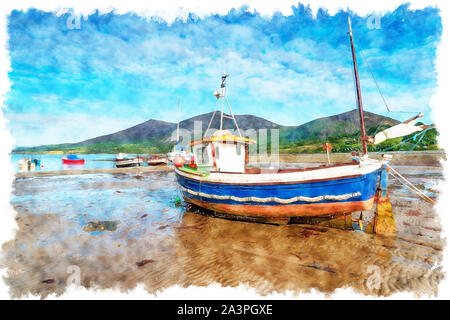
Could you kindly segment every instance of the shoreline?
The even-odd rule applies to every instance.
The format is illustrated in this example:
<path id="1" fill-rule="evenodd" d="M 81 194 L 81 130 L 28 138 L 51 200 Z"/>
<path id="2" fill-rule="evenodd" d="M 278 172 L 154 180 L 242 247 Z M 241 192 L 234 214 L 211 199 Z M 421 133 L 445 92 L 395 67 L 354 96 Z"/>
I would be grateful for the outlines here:
<path id="1" fill-rule="evenodd" d="M 396 151 L 374 152 L 369 152 L 368 151 L 369 155 L 386 154 L 426 154 L 431 155 L 429 154 L 442 155 L 446 155 L 445 149 L 440 149 L 438 150 L 432 150 L 410 151 Z M 67 153 L 45 152 L 24 152 L 26 151 L 16 152 L 12 151 L 8 154 L 13 155 L 13 154 L 22 155 L 60 155 L 62 156 L 71 154 L 73 153 Z M 326 155 L 326 153 L 322 152 L 292 153 L 294 152 L 284 151 L 282 148 L 279 152 L 280 156 L 285 155 Z M 117 153 L 105 153 L 99 152 L 101 153 L 75 153 L 82 155 L 117 155 Z M 341 155 L 348 155 L 352 152 L 339 152 L 333 153 L 330 154 Z M 152 155 L 156 155 L 163 156 L 167 153 L 151 153 Z M 128 155 L 133 155 L 136 153 L 132 153 Z M 144 156 L 144 154 L 140 154 L 138 155 Z M 148 155 L 149 153 L 144 153 Z"/>
<path id="2" fill-rule="evenodd" d="M 133 173 L 163 171 L 173 171 L 173 166 L 161 165 L 159 166 L 147 166 L 124 168 L 90 169 L 65 170 L 49 171 L 37 171 L 15 172 L 15 178 L 65 175 L 94 174 L 99 173 Z M 392 154 L 393 157 L 390 163 L 397 166 L 405 165 L 426 166 L 441 167 L 443 162 L 447 159 L 445 152 L 437 151 L 414 151 L 410 152 L 387 152 L 384 154 Z M 302 153 L 300 154 L 279 154 L 279 161 L 283 163 L 326 163 L 327 159 L 325 153 Z M 351 161 L 351 155 L 348 153 L 331 153 L 330 157 L 332 163 L 341 162 L 347 162 Z M 251 164 L 258 163 L 270 163 L 270 157 L 258 157 L 258 155 L 250 155 L 249 159 Z M 373 158 L 381 158 L 381 154 L 373 153 L 368 154 Z"/>
<path id="3" fill-rule="evenodd" d="M 69 170 L 47 171 L 37 171 L 19 172 L 15 173 L 15 178 L 32 177 L 52 176 L 61 175 L 75 175 L 86 174 L 109 173 L 139 173 L 144 172 L 167 171 L 173 171 L 173 166 L 150 166 L 148 167 L 137 167 L 119 168 L 97 169 L 89 169 Z"/>

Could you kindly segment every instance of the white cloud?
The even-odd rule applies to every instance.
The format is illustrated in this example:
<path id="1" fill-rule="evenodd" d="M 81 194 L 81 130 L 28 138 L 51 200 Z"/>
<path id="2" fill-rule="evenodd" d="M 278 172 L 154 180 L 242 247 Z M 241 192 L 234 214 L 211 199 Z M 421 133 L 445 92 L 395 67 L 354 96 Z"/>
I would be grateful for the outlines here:
<path id="1" fill-rule="evenodd" d="M 122 130 L 134 125 L 139 121 L 135 118 L 125 117 L 121 119 L 113 118 L 106 116 L 100 116 L 93 117 L 85 114 L 73 113 L 62 116 L 58 116 L 33 113 L 24 113 L 22 114 L 6 114 L 5 117 L 8 121 L 6 126 L 16 138 L 13 145 L 20 146 L 34 146 L 48 144 L 71 143 L 76 142 Z"/>

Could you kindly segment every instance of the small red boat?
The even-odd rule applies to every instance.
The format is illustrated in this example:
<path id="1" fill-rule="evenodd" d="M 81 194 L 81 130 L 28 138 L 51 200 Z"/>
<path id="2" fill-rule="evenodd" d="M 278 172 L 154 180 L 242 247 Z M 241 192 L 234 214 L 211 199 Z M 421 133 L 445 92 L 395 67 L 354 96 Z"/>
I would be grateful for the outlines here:
<path id="1" fill-rule="evenodd" d="M 81 165 L 83 165 L 85 162 L 85 160 L 81 158 L 79 158 L 75 155 L 68 155 L 67 157 L 63 157 L 62 160 L 63 164 Z"/>

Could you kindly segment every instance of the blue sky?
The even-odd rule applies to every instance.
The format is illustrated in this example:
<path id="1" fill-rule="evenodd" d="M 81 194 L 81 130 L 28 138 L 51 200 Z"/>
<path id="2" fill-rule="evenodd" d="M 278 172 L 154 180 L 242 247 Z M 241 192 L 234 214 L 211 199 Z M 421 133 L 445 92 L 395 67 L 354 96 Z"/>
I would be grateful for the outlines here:
<path id="1" fill-rule="evenodd" d="M 35 10 L 13 11 L 9 17 L 8 31 L 11 66 L 9 77 L 12 83 L 3 111 L 16 146 L 27 146 L 54 143 L 75 142 L 120 130 L 152 118 L 176 122 L 178 95 L 182 100 L 182 119 L 214 110 L 215 104 L 214 91 L 219 85 L 221 72 L 229 72 L 228 97 L 235 114 L 254 114 L 284 125 L 298 125 L 317 118 L 355 109 L 351 54 L 347 32 L 347 16 L 351 14 L 355 43 L 369 63 L 391 109 L 430 113 L 429 103 L 437 85 L 434 61 L 442 30 L 439 10 L 431 7 L 412 11 L 407 4 L 381 16 L 379 28 L 371 28 L 367 16 L 360 16 L 348 11 L 340 11 L 331 16 L 323 8 L 315 14 L 299 3 L 288 16 L 277 12 L 270 16 L 263 16 L 244 7 L 233 9 L 226 15 L 213 15 L 202 17 L 190 14 L 187 20 L 176 20 L 170 24 L 157 17 L 149 19 L 132 14 L 93 14 L 80 20 L 79 28 L 68 28 L 69 14 L 59 15 Z M 388 113 L 360 53 L 358 54 L 363 101 L 366 110 L 402 119 L 411 115 Z M 424 121 L 432 122 L 428 115 Z"/>

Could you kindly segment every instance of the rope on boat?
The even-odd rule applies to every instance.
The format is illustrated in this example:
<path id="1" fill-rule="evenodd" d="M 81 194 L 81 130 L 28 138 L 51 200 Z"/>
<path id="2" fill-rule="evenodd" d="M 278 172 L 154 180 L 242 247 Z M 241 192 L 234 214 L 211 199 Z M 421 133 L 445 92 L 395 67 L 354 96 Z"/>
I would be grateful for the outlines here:
<path id="1" fill-rule="evenodd" d="M 348 199 L 361 196 L 360 192 L 344 194 L 342 195 L 326 195 L 314 197 L 297 196 L 288 199 L 284 199 L 276 197 L 269 197 L 265 198 L 255 197 L 238 197 L 230 195 L 217 195 L 194 191 L 181 186 L 182 191 L 189 193 L 189 194 L 205 198 L 209 198 L 221 200 L 231 200 L 239 202 L 261 202 L 259 203 L 275 202 L 279 203 L 286 204 L 292 203 L 300 201 L 307 202 L 318 202 L 324 200 L 348 200 Z"/>
<path id="2" fill-rule="evenodd" d="M 435 201 L 425 194 L 425 193 L 410 182 L 397 171 L 394 169 L 389 165 L 386 165 L 391 169 L 387 172 L 403 185 L 405 186 L 411 191 L 416 194 L 421 198 L 426 201 L 433 204 L 435 203 Z"/>

